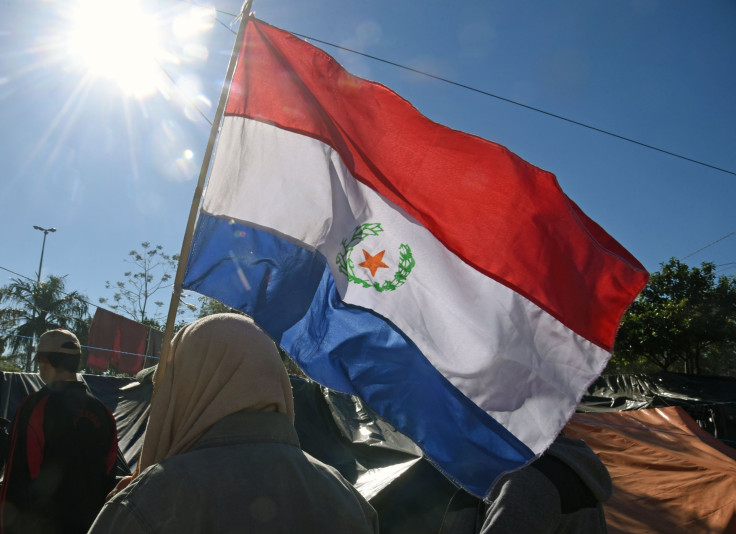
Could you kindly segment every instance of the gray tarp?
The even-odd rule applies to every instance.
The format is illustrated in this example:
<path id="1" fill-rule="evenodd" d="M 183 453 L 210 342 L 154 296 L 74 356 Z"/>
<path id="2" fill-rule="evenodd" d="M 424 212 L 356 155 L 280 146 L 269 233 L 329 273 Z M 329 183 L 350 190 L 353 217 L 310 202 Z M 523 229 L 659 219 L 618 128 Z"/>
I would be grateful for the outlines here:
<path id="1" fill-rule="evenodd" d="M 378 512 L 383 534 L 435 534 L 439 531 L 447 505 L 457 488 L 425 459 L 416 445 L 376 415 L 356 398 L 328 390 L 313 382 L 292 378 L 295 402 L 296 426 L 303 449 L 319 459 L 335 467 L 366 496 Z M 678 375 L 673 373 L 662 373 L 654 376 L 634 375 L 602 377 L 592 385 L 580 405 L 579 412 L 588 412 L 573 417 L 569 427 L 593 446 L 603 430 L 617 436 L 606 441 L 608 447 L 628 439 L 623 433 L 630 432 L 630 422 L 622 420 L 617 430 L 617 420 L 585 423 L 575 420 L 586 417 L 617 417 L 614 412 L 676 405 L 687 411 L 701 427 L 725 439 L 736 439 L 736 379 Z M 129 467 L 134 470 L 147 420 L 152 387 L 150 376 L 152 369 L 139 372 L 138 379 L 82 375 L 90 390 L 111 409 L 117 421 L 120 447 Z M 6 419 L 11 419 L 22 399 L 43 385 L 36 374 L 4 373 L 0 385 L 1 410 Z M 611 459 L 626 456 L 626 451 L 605 451 L 601 450 L 601 458 L 613 474 L 624 468 Z M 690 438 L 680 431 L 664 434 L 666 445 L 678 451 Z M 614 499 L 606 508 L 613 520 L 631 516 L 630 510 Z M 657 494 L 637 496 L 653 506 L 659 502 Z M 664 513 L 675 515 L 664 498 L 660 504 Z M 651 470 L 644 470 L 635 477 L 643 483 Z M 620 481 L 615 494 L 619 500 L 624 487 Z M 593 424 L 590 436 L 580 429 Z M 654 410 L 641 410 L 642 417 Z"/>

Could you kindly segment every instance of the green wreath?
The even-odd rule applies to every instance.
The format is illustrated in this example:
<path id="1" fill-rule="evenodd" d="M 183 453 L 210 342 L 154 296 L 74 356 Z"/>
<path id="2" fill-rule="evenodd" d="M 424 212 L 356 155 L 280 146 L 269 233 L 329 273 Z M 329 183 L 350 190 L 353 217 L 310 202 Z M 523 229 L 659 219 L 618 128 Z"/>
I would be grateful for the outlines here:
<path id="1" fill-rule="evenodd" d="M 380 223 L 365 223 L 354 228 L 351 238 L 342 240 L 342 251 L 336 255 L 336 263 L 340 272 L 346 275 L 349 281 L 366 288 L 371 287 L 380 292 L 387 291 L 392 291 L 403 285 L 414 267 L 415 263 L 410 247 L 402 243 L 399 248 L 400 253 L 398 268 L 392 280 L 386 280 L 382 284 L 361 278 L 355 274 L 355 266 L 350 257 L 355 246 L 367 237 L 376 236 L 383 230 Z"/>

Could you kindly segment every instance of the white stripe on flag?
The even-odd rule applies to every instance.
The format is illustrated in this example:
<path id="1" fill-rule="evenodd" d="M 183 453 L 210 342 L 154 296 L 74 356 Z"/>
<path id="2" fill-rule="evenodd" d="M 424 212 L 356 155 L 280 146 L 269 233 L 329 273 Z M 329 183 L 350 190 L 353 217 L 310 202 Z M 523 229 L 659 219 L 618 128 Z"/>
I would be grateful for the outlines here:
<path id="1" fill-rule="evenodd" d="M 610 354 L 576 334 L 516 292 L 473 269 L 439 243 L 424 227 L 371 189 L 356 181 L 333 149 L 319 141 L 263 123 L 238 117 L 225 117 L 221 132 L 216 156 L 202 211 L 224 219 L 230 218 L 266 230 L 297 245 L 320 252 L 327 258 L 341 296 L 348 303 L 375 311 L 398 326 L 453 385 L 535 452 L 540 454 L 574 410 L 579 399 L 570 397 L 570 392 L 581 391 L 602 371 Z M 366 239 L 352 251 L 356 267 L 363 259 L 362 248 L 373 254 L 385 250 L 383 260 L 389 267 L 372 277 L 363 269 L 360 276 L 380 283 L 395 273 L 400 243 L 408 243 L 416 263 L 405 284 L 392 291 L 381 292 L 348 283 L 336 264 L 336 257 L 343 249 L 341 244 L 359 224 L 380 222 L 385 232 Z"/>

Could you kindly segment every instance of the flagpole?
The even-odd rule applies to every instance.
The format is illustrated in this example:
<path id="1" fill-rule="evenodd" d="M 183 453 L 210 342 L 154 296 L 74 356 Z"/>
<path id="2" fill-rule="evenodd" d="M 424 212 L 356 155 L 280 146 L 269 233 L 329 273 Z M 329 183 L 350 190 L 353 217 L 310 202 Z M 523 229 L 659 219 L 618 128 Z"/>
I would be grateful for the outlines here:
<path id="1" fill-rule="evenodd" d="M 180 253 L 162 344 L 157 375 L 162 377 L 165 370 L 178 308 L 181 296 L 186 264 L 191 247 L 196 219 L 215 143 L 222 118 L 238 56 L 243 42 L 245 26 L 249 15 L 253 0 L 245 0 L 239 16 L 240 20 L 239 28 L 227 71 L 226 76 L 201 167 L 198 182 L 194 194 Z"/>

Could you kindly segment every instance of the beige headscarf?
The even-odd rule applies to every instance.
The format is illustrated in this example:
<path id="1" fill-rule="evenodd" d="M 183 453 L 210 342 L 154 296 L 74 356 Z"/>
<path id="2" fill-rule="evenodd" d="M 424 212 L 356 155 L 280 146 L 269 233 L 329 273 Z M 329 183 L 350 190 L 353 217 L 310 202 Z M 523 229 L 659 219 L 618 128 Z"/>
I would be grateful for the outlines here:
<path id="1" fill-rule="evenodd" d="M 235 314 L 217 314 L 200 319 L 182 328 L 173 339 L 162 377 L 157 370 L 154 379 L 154 395 L 140 459 L 139 471 L 166 458 L 185 452 L 215 423 L 226 416 L 243 410 L 254 411 L 272 411 L 284 413 L 294 420 L 293 398 L 289 379 L 274 343 L 250 318 Z"/>

